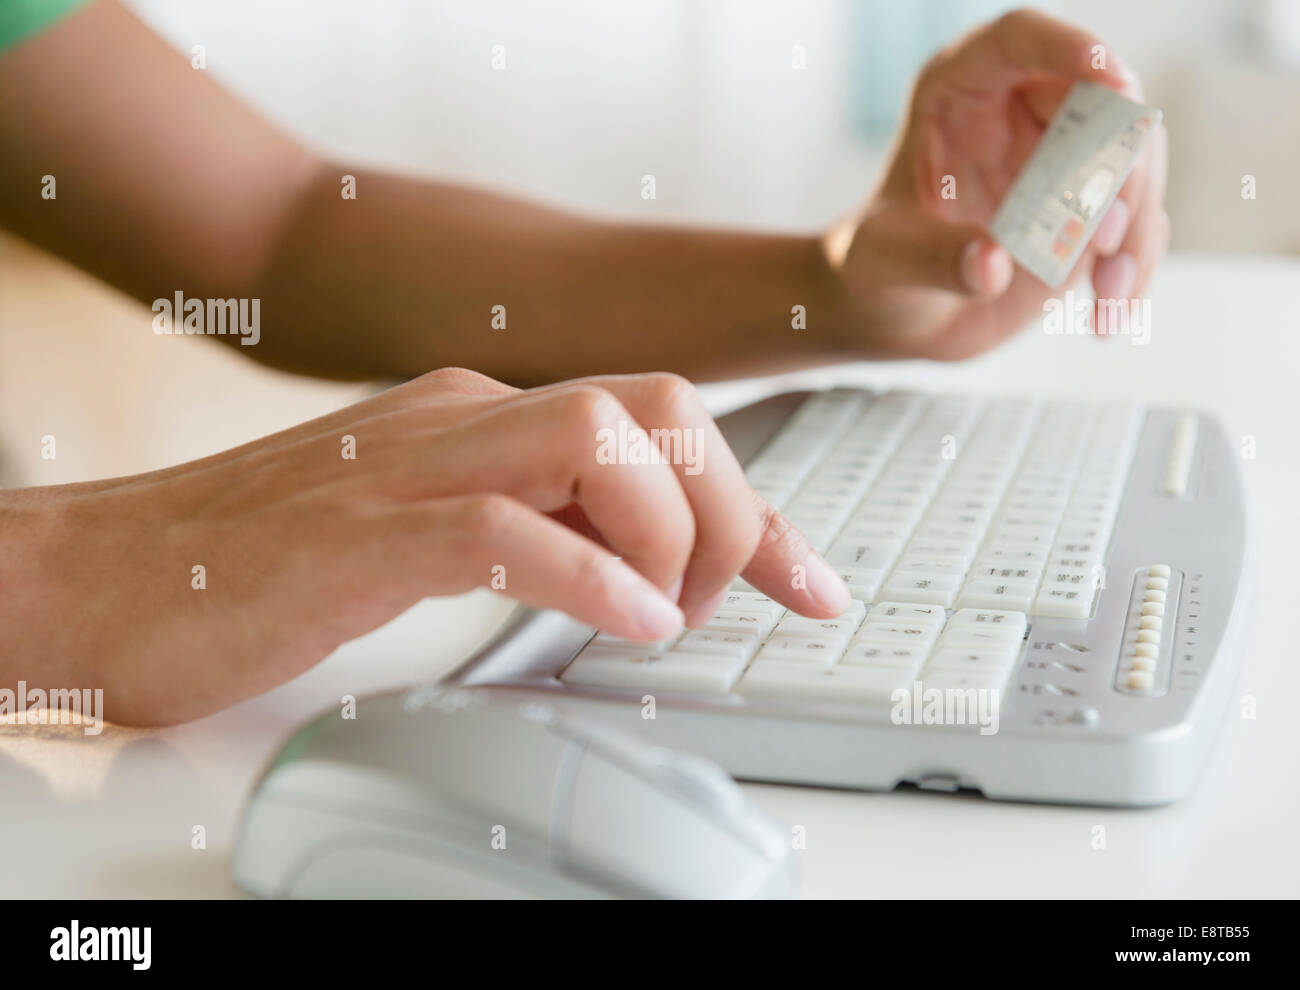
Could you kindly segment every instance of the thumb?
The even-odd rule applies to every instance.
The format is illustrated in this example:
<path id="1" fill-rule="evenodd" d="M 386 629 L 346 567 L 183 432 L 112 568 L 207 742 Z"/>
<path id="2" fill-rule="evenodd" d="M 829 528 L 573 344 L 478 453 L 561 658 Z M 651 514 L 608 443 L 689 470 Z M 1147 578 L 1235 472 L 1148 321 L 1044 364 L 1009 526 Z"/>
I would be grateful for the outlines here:
<path id="1" fill-rule="evenodd" d="M 1015 266 L 1008 252 L 994 241 L 980 225 L 949 222 L 914 210 L 889 209 L 866 215 L 856 232 L 846 265 L 850 278 L 855 256 L 868 266 L 874 277 L 888 284 L 934 288 L 969 296 L 994 297 L 1002 294 L 1011 283 Z"/>

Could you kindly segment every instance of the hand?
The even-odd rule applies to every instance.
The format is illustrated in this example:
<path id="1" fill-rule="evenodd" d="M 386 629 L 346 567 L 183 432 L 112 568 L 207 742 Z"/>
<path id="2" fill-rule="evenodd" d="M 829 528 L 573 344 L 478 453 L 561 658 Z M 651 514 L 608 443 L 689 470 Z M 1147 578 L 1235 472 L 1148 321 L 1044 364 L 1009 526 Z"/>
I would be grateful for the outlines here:
<path id="1" fill-rule="evenodd" d="M 1143 99 L 1138 79 L 1104 47 L 1105 68 L 1093 68 L 1097 39 L 1035 11 L 1019 10 L 981 28 L 931 59 L 914 84 L 906 122 L 881 187 L 862 213 L 828 234 L 824 244 L 856 311 L 859 352 L 864 334 L 872 355 L 950 360 L 971 356 L 997 344 L 1043 312 L 1043 303 L 1057 293 L 1021 267 L 986 232 L 997 208 L 1074 81 L 1088 80 L 1112 87 L 1135 101 Z M 1089 273 L 1098 298 L 1129 298 L 1141 295 L 1167 244 L 1169 223 L 1163 208 L 1167 149 L 1164 128 L 1157 128 L 1072 274 L 1070 284 Z M 955 176 L 956 198 L 941 197 L 944 175 Z"/>
<path id="2" fill-rule="evenodd" d="M 324 658 L 336 646 L 384 623 L 423 597 L 465 592 L 504 577 L 504 593 L 537 607 L 561 609 L 587 623 L 633 639 L 655 640 L 711 616 L 735 574 L 803 614 L 829 618 L 849 607 L 847 588 L 797 531 L 749 488 L 742 471 L 690 384 L 675 376 L 658 374 L 580 380 L 524 392 L 459 368 L 434 372 L 352 407 L 225 453 L 163 472 L 93 484 L 8 492 L 0 502 L 0 588 L 0 678 L 6 683 L 104 688 L 107 718 L 133 724 L 158 724 L 196 718 L 282 683 Z M 608 463 L 597 452 L 605 429 L 635 442 L 644 430 L 682 430 L 676 463 Z M 355 460 L 342 457 L 345 436 L 355 437 Z M 204 589 L 195 588 L 194 566 L 202 565 Z M 806 569 L 805 582 L 792 581 L 797 564 Z"/>

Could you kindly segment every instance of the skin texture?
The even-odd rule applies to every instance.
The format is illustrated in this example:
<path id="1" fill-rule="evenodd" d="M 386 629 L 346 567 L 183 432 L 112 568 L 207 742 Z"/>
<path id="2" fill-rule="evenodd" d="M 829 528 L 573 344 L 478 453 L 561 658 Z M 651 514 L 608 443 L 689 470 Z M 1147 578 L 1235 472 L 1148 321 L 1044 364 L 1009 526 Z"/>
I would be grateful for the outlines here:
<path id="1" fill-rule="evenodd" d="M 1054 292 L 1012 264 L 983 229 L 1071 82 L 1086 78 L 1138 95 L 1137 84 L 1110 52 L 1106 71 L 1091 68 L 1096 38 L 1035 12 L 1009 13 L 936 56 L 920 75 L 883 183 L 861 210 L 827 234 L 773 235 L 603 222 L 472 189 L 370 172 L 322 160 L 249 110 L 112 0 L 100 0 L 0 57 L 0 183 L 31 194 L 0 197 L 0 223 L 147 303 L 182 289 L 192 297 L 261 299 L 262 343 L 240 352 L 274 366 L 330 377 L 414 376 L 435 367 L 461 364 L 524 387 L 594 373 L 669 370 L 695 380 L 779 370 L 848 358 L 960 358 L 994 347 L 1038 313 Z M 1123 193 L 1132 219 L 1110 218 L 1079 265 L 1077 277 L 1093 276 L 1101 295 L 1140 294 L 1168 237 L 1163 211 L 1165 138 L 1162 130 L 1149 142 Z M 942 175 L 957 176 L 957 200 L 939 199 Z M 44 173 L 58 177 L 57 200 L 38 196 Z M 357 199 L 340 198 L 342 175 L 357 176 Z M 791 308 L 806 306 L 808 330 L 791 330 Z M 492 330 L 491 311 L 506 305 L 509 329 Z M 971 243 L 979 245 L 968 274 L 960 260 Z M 1117 279 L 1126 266 L 1137 270 L 1132 286 Z"/>
<path id="2" fill-rule="evenodd" d="M 211 458 L 142 476 L 0 494 L 0 684 L 103 685 L 108 718 L 147 725 L 197 718 L 283 682 L 421 598 L 487 586 L 503 564 L 510 595 L 634 638 L 653 639 L 708 616 L 735 573 L 805 615 L 832 616 L 848 606 L 847 591 L 796 531 L 755 496 L 686 379 L 695 379 L 778 370 L 848 358 L 960 358 L 994 346 L 1039 312 L 1052 293 L 989 239 L 984 226 L 1072 81 L 1089 78 L 1138 96 L 1137 84 L 1112 55 L 1106 71 L 1091 68 L 1095 38 L 1033 12 L 1010 13 L 938 54 L 920 75 L 881 186 L 860 209 L 831 231 L 783 236 L 602 222 L 448 184 L 374 173 L 322 159 L 267 123 L 163 43 L 114 0 L 98 0 L 0 58 L 0 224 L 144 302 L 173 296 L 261 299 L 261 343 L 239 352 L 269 365 L 328 377 L 421 376 L 368 402 Z M 1075 272 L 1105 295 L 1140 295 L 1166 243 L 1164 134 L 1158 131 Z M 705 468 L 695 475 L 674 464 L 601 464 L 595 453 L 599 429 L 700 429 Z M 357 175 L 357 200 L 340 198 L 341 175 Z M 939 197 L 942 175 L 957 176 L 958 199 Z M 57 176 L 58 199 L 40 198 L 42 175 Z M 492 330 L 490 312 L 505 304 L 510 329 Z M 807 307 L 808 329 L 790 329 L 794 304 Z M 207 590 L 191 588 L 193 565 L 206 567 Z M 341 457 L 343 436 L 356 437 L 356 460 Z M 545 385 L 601 372 L 628 376 Z M 791 579 L 796 567 L 807 568 L 807 589 Z"/>
<path id="3" fill-rule="evenodd" d="M 801 613 L 828 618 L 849 607 L 848 589 L 794 528 L 755 495 L 689 382 L 669 373 L 588 379 L 523 392 L 470 371 L 444 368 L 340 412 L 201 461 L 133 478 L 17 493 L 0 506 L 9 549 L 0 569 L 5 589 L 0 654 L 16 673 L 59 683 L 104 685 L 107 717 L 132 724 L 181 721 L 202 716 L 283 682 L 317 662 L 338 645 L 391 619 L 425 596 L 462 593 L 504 576 L 506 593 L 533 606 L 558 608 L 616 634 L 641 639 L 661 639 L 709 616 L 735 573 Z M 595 453 L 601 430 L 698 430 L 702 445 L 692 463 L 602 463 Z M 204 566 L 204 589 L 193 587 L 193 565 Z M 344 458 L 346 437 L 353 438 L 355 458 Z"/>

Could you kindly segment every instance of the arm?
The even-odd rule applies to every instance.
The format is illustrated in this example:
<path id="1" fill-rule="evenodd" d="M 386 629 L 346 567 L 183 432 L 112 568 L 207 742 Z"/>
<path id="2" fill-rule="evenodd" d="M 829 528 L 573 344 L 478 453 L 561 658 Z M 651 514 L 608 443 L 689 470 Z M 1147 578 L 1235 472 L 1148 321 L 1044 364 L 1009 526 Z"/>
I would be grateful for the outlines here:
<path id="1" fill-rule="evenodd" d="M 837 285 L 815 236 L 770 236 L 602 223 L 473 189 L 372 173 L 324 161 L 251 111 L 174 51 L 114 0 L 100 0 L 0 58 L 0 180 L 11 193 L 0 199 L 0 223 L 145 303 L 181 290 L 194 297 L 261 299 L 262 342 L 241 352 L 276 366 L 333 377 L 410 376 L 438 366 L 462 364 L 523 385 L 593 373 L 666 367 L 696 378 L 830 359 L 835 351 L 825 337 L 791 330 L 791 307 L 799 303 L 822 320 L 837 303 Z M 358 176 L 358 198 L 342 199 L 340 181 L 345 172 Z M 57 199 L 41 199 L 41 176 L 56 176 Z M 493 330 L 490 310 L 506 306 L 508 330 Z"/>
<path id="2" fill-rule="evenodd" d="M 963 358 L 996 345 L 1038 315 L 1055 292 L 1022 269 L 986 233 L 988 221 L 1073 81 L 1087 78 L 1140 98 L 1140 84 L 1115 56 L 1095 69 L 1096 37 L 1032 11 L 1011 12 L 940 52 L 920 75 L 881 187 L 862 210 L 826 235 L 778 236 L 602 223 L 473 190 L 331 166 L 269 125 L 177 55 L 113 0 L 100 1 L 0 58 L 0 182 L 19 193 L 0 199 L 0 222 L 145 302 L 182 290 L 191 297 L 261 299 L 262 343 L 240 350 L 272 365 L 329 376 L 413 375 L 433 366 L 460 364 L 524 385 L 597 371 L 667 369 L 698 379 L 855 357 Z M 1069 282 L 1089 277 L 1100 296 L 1139 297 L 1168 241 L 1164 210 L 1165 137 L 1158 129 Z M 945 201 L 934 179 L 955 174 L 963 195 Z M 342 200 L 338 181 L 345 172 L 358 175 L 358 199 Z M 57 201 L 40 199 L 40 178 L 48 172 L 60 181 Z M 496 305 L 506 306 L 508 330 L 493 330 L 489 316 Z M 790 326 L 794 305 L 806 307 L 808 330 Z"/>

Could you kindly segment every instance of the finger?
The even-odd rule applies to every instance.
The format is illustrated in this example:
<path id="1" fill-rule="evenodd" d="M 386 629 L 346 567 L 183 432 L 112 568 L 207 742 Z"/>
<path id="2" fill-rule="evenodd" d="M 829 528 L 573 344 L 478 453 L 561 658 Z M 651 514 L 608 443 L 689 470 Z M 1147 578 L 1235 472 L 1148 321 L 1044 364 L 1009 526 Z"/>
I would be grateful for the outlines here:
<path id="1" fill-rule="evenodd" d="M 1131 216 L 1131 211 L 1126 201 L 1118 197 L 1107 210 L 1093 235 L 1091 246 L 1095 253 L 1101 256 L 1113 255 L 1121 245 L 1127 232 Z"/>
<path id="2" fill-rule="evenodd" d="M 576 502 L 615 553 L 660 588 L 670 588 L 683 575 L 696 534 L 692 510 L 671 468 L 650 452 L 650 438 L 627 409 L 610 392 L 583 381 L 552 390 L 526 394 L 490 408 L 450 429 L 409 436 L 407 443 L 387 453 L 385 488 L 394 498 L 423 499 L 480 492 L 506 493 L 543 513 L 557 512 Z M 629 456 L 616 456 L 622 448 Z"/>
<path id="3" fill-rule="evenodd" d="M 1139 298 L 1145 295 L 1161 259 L 1168 250 L 1171 234 L 1171 221 L 1168 213 L 1162 208 L 1158 214 L 1156 223 L 1157 231 L 1138 261 L 1139 270 L 1132 297 Z"/>
<path id="4" fill-rule="evenodd" d="M 1127 91 L 1136 79 L 1136 75 L 1093 34 L 1034 10 L 1023 9 L 1013 11 L 979 29 L 956 46 L 944 63 L 977 86 L 998 90 L 1030 79 L 1051 76 L 1072 80 L 1089 80 Z"/>
<path id="5" fill-rule="evenodd" d="M 1004 293 L 1014 277 L 1014 264 L 1008 252 L 989 237 L 980 225 L 955 223 L 909 210 L 886 210 L 869 215 L 860 226 L 849 255 L 860 254 L 872 258 L 872 269 L 882 281 L 894 285 L 936 288 L 967 296 L 993 298 Z"/>
<path id="6" fill-rule="evenodd" d="M 670 638 L 682 629 L 682 612 L 633 568 L 570 529 L 522 503 L 502 495 L 489 494 L 447 498 L 405 505 L 376 520 L 383 534 L 374 541 L 382 554 L 382 571 L 396 601 L 415 601 L 422 597 L 460 593 L 486 586 L 536 608 L 562 610 L 580 621 L 627 638 L 649 641 Z"/>
<path id="7" fill-rule="evenodd" d="M 791 525 L 760 500 L 754 512 L 737 511 L 739 507 L 753 505 L 756 497 L 731 449 L 689 381 L 674 375 L 651 374 L 628 376 L 604 376 L 587 380 L 611 392 L 649 429 L 696 431 L 698 458 L 693 462 L 664 449 L 692 506 L 696 527 L 695 543 L 678 602 L 689 625 L 701 625 L 712 617 L 735 576 L 754 562 L 778 575 L 768 583 L 768 594 L 797 611 L 819 615 L 838 614 L 849 604 L 843 582 Z M 792 581 L 792 575 L 810 573 L 815 575 L 811 590 L 804 581 Z M 772 540 L 772 534 L 790 530 L 785 540 Z"/>
<path id="8" fill-rule="evenodd" d="M 1137 261 L 1137 274 L 1130 293 L 1135 296 L 1143 292 L 1167 245 L 1169 230 L 1168 218 L 1164 208 L 1167 174 L 1168 143 L 1164 126 L 1157 126 L 1139 163 L 1144 179 L 1139 200 L 1129 202 L 1135 214 L 1120 248 L 1120 253 L 1130 253 Z"/>
<path id="9" fill-rule="evenodd" d="M 759 590 L 804 615 L 826 619 L 840 615 L 852 604 L 849 592 L 843 581 L 797 529 L 757 493 L 751 493 L 754 509 L 760 520 L 761 535 L 758 549 L 743 573 L 744 579 Z"/>
<path id="10" fill-rule="evenodd" d="M 1077 78 L 1055 77 L 1045 77 L 1018 90 L 1019 99 L 1030 115 L 1039 125 L 1046 126 L 1053 119 Z M 1140 78 L 1125 66 L 1119 75 L 1098 69 L 1084 81 L 1093 81 L 1113 89 L 1130 100 L 1141 103 L 1145 98 Z"/>
<path id="11" fill-rule="evenodd" d="M 716 610 L 717 599 L 752 557 L 758 545 L 760 530 L 757 515 L 736 511 L 738 505 L 747 506 L 751 490 L 742 469 L 693 386 L 686 380 L 670 373 L 621 376 L 602 376 L 584 380 L 603 388 L 615 396 L 657 443 L 691 506 L 695 522 L 695 538 L 678 602 L 689 625 L 702 625 Z"/>
<path id="12" fill-rule="evenodd" d="M 1163 127 L 1157 127 L 1134 170 L 1122 189 L 1117 204 L 1122 200 L 1133 216 L 1115 253 L 1097 260 L 1092 273 L 1093 286 L 1098 300 L 1134 298 L 1143 292 L 1167 245 L 1168 235 L 1168 219 L 1163 207 L 1167 161 L 1167 137 Z M 1102 333 L 1103 308 L 1099 305 L 1095 313 L 1097 331 Z"/>

